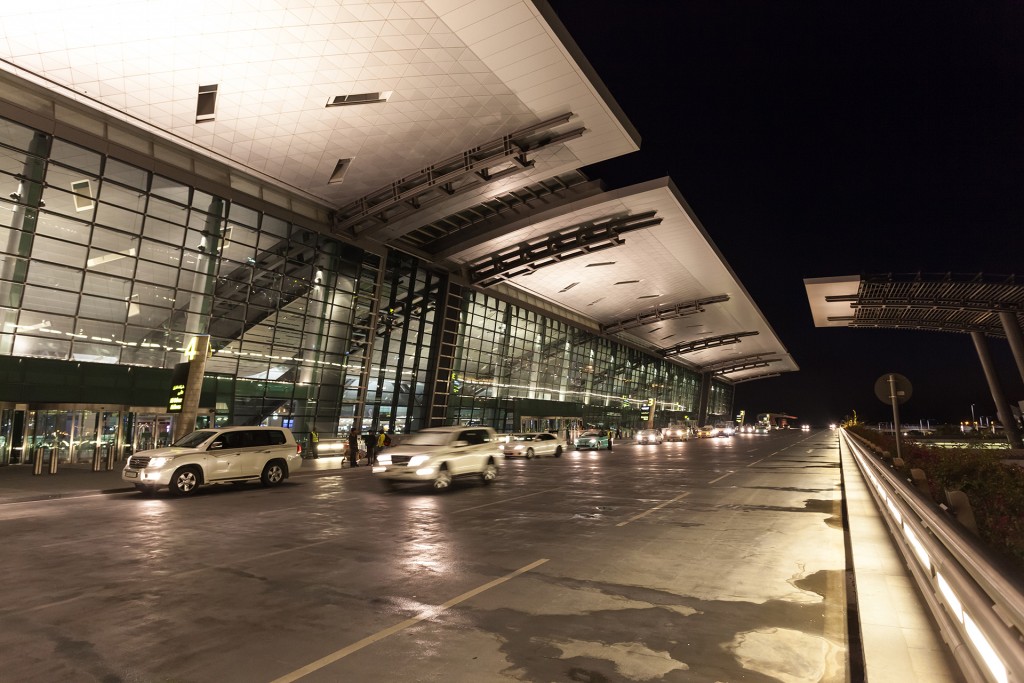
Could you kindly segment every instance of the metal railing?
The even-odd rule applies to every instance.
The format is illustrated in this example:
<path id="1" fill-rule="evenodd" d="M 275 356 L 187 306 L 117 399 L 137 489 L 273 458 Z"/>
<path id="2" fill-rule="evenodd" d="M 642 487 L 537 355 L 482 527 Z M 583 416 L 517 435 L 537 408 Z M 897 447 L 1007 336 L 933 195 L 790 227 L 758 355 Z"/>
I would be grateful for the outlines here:
<path id="1" fill-rule="evenodd" d="M 1024 683 L 1024 594 L 985 558 L 985 553 L 950 520 L 867 449 L 859 439 L 843 430 L 842 436 L 863 475 L 894 540 L 911 572 L 957 663 L 967 680 L 1000 683 Z"/>

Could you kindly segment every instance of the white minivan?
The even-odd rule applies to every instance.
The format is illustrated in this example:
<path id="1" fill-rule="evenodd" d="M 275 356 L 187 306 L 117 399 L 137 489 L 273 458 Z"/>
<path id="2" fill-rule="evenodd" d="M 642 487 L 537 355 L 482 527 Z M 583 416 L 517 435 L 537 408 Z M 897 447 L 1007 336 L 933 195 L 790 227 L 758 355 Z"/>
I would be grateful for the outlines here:
<path id="1" fill-rule="evenodd" d="M 201 484 L 238 483 L 258 480 L 265 486 L 272 486 L 280 483 L 301 467 L 301 450 L 290 429 L 274 427 L 225 427 L 197 430 L 167 447 L 138 452 L 130 457 L 122 472 L 122 480 L 133 483 L 139 491 L 149 495 L 161 487 L 168 487 L 172 495 L 191 495 Z"/>

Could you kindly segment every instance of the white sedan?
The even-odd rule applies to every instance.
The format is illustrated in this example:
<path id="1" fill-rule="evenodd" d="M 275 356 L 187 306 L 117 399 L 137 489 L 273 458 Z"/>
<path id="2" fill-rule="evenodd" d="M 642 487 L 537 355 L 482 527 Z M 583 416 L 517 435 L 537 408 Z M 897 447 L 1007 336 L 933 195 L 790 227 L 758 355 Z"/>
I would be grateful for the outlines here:
<path id="1" fill-rule="evenodd" d="M 507 441 L 501 444 L 501 449 L 506 458 L 517 457 L 524 457 L 529 460 L 535 457 L 548 456 L 561 457 L 563 448 L 561 442 L 554 434 L 542 432 L 538 433 L 521 433 L 509 435 Z"/>

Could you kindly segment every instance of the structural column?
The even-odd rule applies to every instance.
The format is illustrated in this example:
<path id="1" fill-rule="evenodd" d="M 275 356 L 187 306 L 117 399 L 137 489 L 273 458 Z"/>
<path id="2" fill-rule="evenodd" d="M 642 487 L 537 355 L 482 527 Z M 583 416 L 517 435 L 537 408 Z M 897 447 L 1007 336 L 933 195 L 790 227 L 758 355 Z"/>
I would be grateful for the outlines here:
<path id="1" fill-rule="evenodd" d="M 1003 327 L 1020 375 L 1024 380 L 1024 341 L 1022 341 L 1022 334 L 1016 313 L 1008 311 L 1000 311 L 999 316 Z"/>
<path id="2" fill-rule="evenodd" d="M 971 336 L 974 343 L 993 398 L 999 419 L 1003 426 L 1009 443 L 1012 448 L 1022 448 L 1021 438 L 1013 415 L 1000 385 L 988 348 L 984 335 L 978 331 L 971 331 Z"/>

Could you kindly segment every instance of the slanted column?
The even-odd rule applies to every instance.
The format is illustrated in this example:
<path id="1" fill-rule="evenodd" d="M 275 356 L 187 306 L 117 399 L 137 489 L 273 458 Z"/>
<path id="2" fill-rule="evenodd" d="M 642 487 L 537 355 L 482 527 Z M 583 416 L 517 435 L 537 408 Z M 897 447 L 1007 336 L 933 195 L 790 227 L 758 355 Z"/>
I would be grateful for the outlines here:
<path id="1" fill-rule="evenodd" d="M 1013 416 L 998 379 L 984 335 L 978 331 L 971 331 L 971 336 L 974 343 L 994 401 L 999 419 L 1003 426 L 1009 443 L 1012 448 L 1020 448 L 1024 447 Z"/>
<path id="2" fill-rule="evenodd" d="M 1019 372 L 1020 376 L 1024 381 L 1024 341 L 1022 341 L 1022 334 L 1016 313 L 1008 311 L 1000 311 L 999 316 Z"/>

